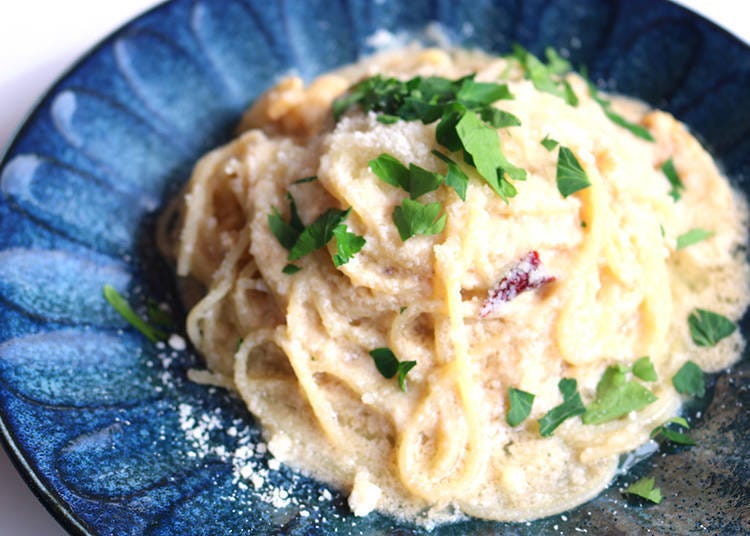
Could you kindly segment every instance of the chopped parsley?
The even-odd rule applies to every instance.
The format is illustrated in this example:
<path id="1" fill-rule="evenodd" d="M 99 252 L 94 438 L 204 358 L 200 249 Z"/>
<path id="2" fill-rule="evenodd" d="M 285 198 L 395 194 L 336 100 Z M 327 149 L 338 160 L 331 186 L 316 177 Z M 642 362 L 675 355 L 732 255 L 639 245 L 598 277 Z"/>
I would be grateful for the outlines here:
<path id="1" fill-rule="evenodd" d="M 633 375 L 644 381 L 653 382 L 658 379 L 655 369 L 648 355 L 640 358 L 633 364 L 632 369 Z"/>
<path id="2" fill-rule="evenodd" d="M 526 171 L 510 163 L 505 157 L 501 150 L 499 137 L 497 130 L 483 122 L 475 113 L 468 112 L 463 114 L 455 126 L 455 131 L 466 154 L 470 156 L 473 164 L 481 176 L 500 197 L 507 202 L 508 198 L 515 196 L 517 192 L 515 188 L 506 177 L 506 175 L 514 180 L 526 180 Z"/>
<path id="3" fill-rule="evenodd" d="M 385 123 L 391 123 L 400 119 L 408 121 L 419 120 L 426 124 L 434 122 L 444 116 L 447 111 L 456 108 L 484 113 L 495 101 L 514 98 L 506 84 L 474 81 L 474 74 L 454 80 L 434 76 L 426 77 L 418 76 L 406 81 L 376 75 L 353 86 L 348 93 L 334 101 L 333 106 L 334 117 L 338 120 L 350 107 L 358 106 L 367 112 L 371 111 L 385 117 Z"/>
<path id="4" fill-rule="evenodd" d="M 302 222 L 299 216 L 294 199 L 291 194 L 287 193 L 290 206 L 290 221 L 286 222 L 281 216 L 277 208 L 272 206 L 272 213 L 267 216 L 270 229 L 281 245 L 289 251 L 287 260 L 294 261 L 327 245 L 332 239 L 336 239 L 337 252 L 333 256 L 334 263 L 337 267 L 349 261 L 353 255 L 360 251 L 366 242 L 364 238 L 348 231 L 343 221 L 348 215 L 352 208 L 346 210 L 330 209 L 320 216 L 312 223 L 306 227 Z M 301 268 L 292 264 L 288 264 L 281 270 L 288 275 L 296 273 Z"/>
<path id="5" fill-rule="evenodd" d="M 105 284 L 102 289 L 103 295 L 106 300 L 128 323 L 139 331 L 152 342 L 155 343 L 165 339 L 166 333 L 150 325 L 146 322 L 132 309 L 127 301 L 115 288 L 108 284 Z"/>
<path id="6" fill-rule="evenodd" d="M 692 361 L 687 361 L 678 371 L 672 379 L 673 386 L 681 394 L 692 396 L 703 397 L 705 394 L 705 386 L 704 373 L 697 364 Z"/>
<path id="7" fill-rule="evenodd" d="M 560 146 L 558 155 L 557 172 L 556 178 L 558 189 L 563 197 L 567 197 L 570 195 L 591 185 L 587 175 L 580 164 L 575 155 L 568 147 Z"/>
<path id="8" fill-rule="evenodd" d="M 685 433 L 672 429 L 674 428 L 667 427 L 672 424 L 679 428 L 686 430 L 691 429 L 687 421 L 684 417 L 675 417 L 670 419 L 663 424 L 655 428 L 650 434 L 650 438 L 655 439 L 663 438 L 677 445 L 692 446 L 696 444 L 695 440 L 693 439 Z"/>
<path id="9" fill-rule="evenodd" d="M 388 347 L 380 347 L 369 352 L 375 363 L 377 369 L 383 377 L 389 379 L 397 376 L 400 389 L 404 392 L 407 390 L 405 381 L 407 373 L 417 365 L 416 361 L 400 361 Z"/>
<path id="10" fill-rule="evenodd" d="M 451 152 L 463 151 L 466 163 L 475 167 L 483 179 L 505 200 L 516 195 L 516 190 L 506 177 L 515 180 L 525 180 L 526 172 L 510 163 L 502 153 L 497 129 L 521 125 L 520 120 L 512 114 L 491 106 L 498 100 L 514 98 L 505 84 L 475 81 L 473 75 L 454 80 L 437 77 L 416 77 L 405 82 L 376 75 L 352 87 L 348 93 L 334 102 L 334 115 L 338 118 L 349 107 L 357 105 L 366 111 L 372 111 L 388 117 L 387 122 L 391 122 L 392 117 L 405 120 L 419 120 L 426 124 L 439 121 L 436 127 L 436 141 Z M 449 164 L 446 177 L 419 168 L 407 167 L 392 157 L 384 159 L 382 155 L 369 163 L 372 171 L 389 184 L 401 187 L 410 192 L 412 199 L 436 188 L 443 182 L 454 188 L 461 198 L 465 200 L 465 174 L 454 162 L 441 158 Z"/>
<path id="11" fill-rule="evenodd" d="M 574 106 L 578 105 L 578 98 L 569 85 L 560 77 L 571 70 L 571 64 L 559 55 L 553 48 L 547 47 L 545 53 L 548 63 L 546 64 L 519 44 L 513 44 L 513 54 L 525 72 L 527 78 L 531 80 L 536 89 L 559 97 L 565 100 L 569 105 Z"/>
<path id="12" fill-rule="evenodd" d="M 681 250 L 694 244 L 712 237 L 715 233 L 711 231 L 700 228 L 694 228 L 678 236 L 676 242 L 676 249 Z"/>
<path id="13" fill-rule="evenodd" d="M 395 208 L 392 214 L 392 218 L 402 240 L 405 241 L 413 236 L 418 234 L 427 235 L 431 235 L 438 234 L 443 231 L 446 221 L 446 215 L 438 216 L 442 207 L 439 202 L 425 204 L 409 199 L 404 199 L 401 205 Z"/>
<path id="14" fill-rule="evenodd" d="M 318 176 L 308 176 L 310 177 L 305 177 L 297 180 L 292 183 L 293 184 L 300 184 L 312 182 L 318 180 Z"/>
<path id="15" fill-rule="evenodd" d="M 300 271 L 302 268 L 296 265 L 289 263 L 283 267 L 282 271 L 283 273 L 288 275 L 292 275 Z"/>
<path id="16" fill-rule="evenodd" d="M 721 340 L 731 335 L 736 330 L 736 326 L 731 320 L 724 316 L 713 312 L 698 308 L 691 313 L 688 318 L 688 324 L 692 340 L 697 346 L 706 347 L 710 347 L 714 346 Z"/>
<path id="17" fill-rule="evenodd" d="M 584 414 L 586 410 L 577 391 L 577 380 L 563 377 L 558 384 L 559 389 L 563 395 L 563 402 L 549 411 L 541 418 L 538 421 L 540 429 L 540 434 L 544 437 L 551 435 L 556 428 L 566 420 L 575 416 Z"/>
<path id="18" fill-rule="evenodd" d="M 409 169 L 396 158 L 386 153 L 383 153 L 376 158 L 368 162 L 370 170 L 383 181 L 393 186 L 402 188 L 409 191 Z"/>
<path id="19" fill-rule="evenodd" d="M 662 164 L 661 169 L 671 185 L 671 189 L 669 195 L 676 201 L 680 200 L 682 192 L 686 189 L 678 174 L 674 165 L 673 159 L 670 158 Z"/>
<path id="20" fill-rule="evenodd" d="M 637 496 L 647 500 L 656 504 L 658 504 L 662 501 L 663 497 L 661 493 L 660 488 L 654 487 L 655 483 L 655 479 L 652 477 L 644 477 L 629 485 L 623 492 L 624 493 Z"/>
<path id="21" fill-rule="evenodd" d="M 466 192 L 468 184 L 468 177 L 460 167 L 450 158 L 439 151 L 433 149 L 432 154 L 439 158 L 447 164 L 447 172 L 445 176 L 445 184 L 454 189 L 462 201 L 465 201 L 466 197 Z"/>
<path id="22" fill-rule="evenodd" d="M 652 392 L 635 380 L 627 378 L 627 373 L 630 369 L 619 364 L 608 366 L 597 384 L 595 399 L 586 406 L 586 411 L 581 418 L 584 424 L 595 425 L 618 419 L 633 411 L 637 411 L 658 399 Z M 644 374 L 655 379 L 655 372 L 647 356 L 646 361 L 637 360 L 639 374 Z"/>
<path id="23" fill-rule="evenodd" d="M 611 109 L 611 102 L 601 97 L 596 87 L 588 77 L 586 70 L 582 68 L 581 74 L 587 83 L 591 97 L 600 105 L 607 118 L 614 123 L 628 130 L 637 137 L 651 142 L 655 141 L 653 137 L 645 127 L 631 122 L 627 120 L 622 116 Z"/>
<path id="24" fill-rule="evenodd" d="M 513 427 L 517 426 L 527 418 L 530 414 L 535 396 L 534 394 L 510 387 L 508 395 L 509 399 L 509 410 L 506 416 L 506 422 Z"/>
<path id="25" fill-rule="evenodd" d="M 544 139 L 540 142 L 543 147 L 549 151 L 551 151 L 559 145 L 558 141 L 551 138 L 547 135 L 546 135 Z"/>
<path id="26" fill-rule="evenodd" d="M 347 263 L 354 255 L 362 249 L 366 242 L 364 237 L 349 232 L 345 224 L 341 223 L 336 226 L 333 230 L 333 235 L 336 240 L 337 251 L 333 256 L 334 265 L 337 267 Z"/>

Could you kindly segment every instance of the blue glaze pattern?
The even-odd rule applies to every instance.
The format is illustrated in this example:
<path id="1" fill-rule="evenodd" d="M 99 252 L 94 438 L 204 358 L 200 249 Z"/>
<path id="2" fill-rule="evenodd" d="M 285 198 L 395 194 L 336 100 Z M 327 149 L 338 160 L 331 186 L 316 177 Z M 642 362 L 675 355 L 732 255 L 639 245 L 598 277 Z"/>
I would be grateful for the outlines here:
<path id="1" fill-rule="evenodd" d="M 307 79 L 372 51 L 377 31 L 430 41 L 429 23 L 437 24 L 453 43 L 505 54 L 516 40 L 538 54 L 549 44 L 568 55 L 575 65 L 587 64 L 593 80 L 605 89 L 626 92 L 677 114 L 717 156 L 732 180 L 747 192 L 750 167 L 750 52 L 747 46 L 686 10 L 661 0 L 419 0 L 407 3 L 390 0 L 278 0 L 172 0 L 140 17 L 103 42 L 53 87 L 22 128 L 0 163 L 0 426 L 4 443 L 46 505 L 71 532 L 84 535 L 281 534 L 424 534 L 428 532 L 378 514 L 353 519 L 340 492 L 270 462 L 257 425 L 239 400 L 223 390 L 187 382 L 186 371 L 200 361 L 193 351 L 153 346 L 112 311 L 100 293 L 105 282 L 125 294 L 143 316 L 148 297 L 168 305 L 178 318 L 184 318 L 170 270 L 155 252 L 154 229 L 157 211 L 184 184 L 196 159 L 206 150 L 228 140 L 244 107 L 282 76 L 294 72 Z M 469 520 L 435 529 L 437 535 L 539 534 L 544 533 L 634 534 L 644 532 L 737 534 L 750 530 L 747 514 L 750 446 L 748 413 L 750 365 L 746 356 L 735 368 L 712 379 L 708 395 L 691 413 L 698 447 L 645 460 L 594 500 L 561 516 L 554 516 L 526 525 Z M 656 475 L 668 497 L 659 505 L 644 507 L 626 503 L 617 488 L 643 475 Z M 747 337 L 750 327 L 746 318 L 741 327 Z"/>

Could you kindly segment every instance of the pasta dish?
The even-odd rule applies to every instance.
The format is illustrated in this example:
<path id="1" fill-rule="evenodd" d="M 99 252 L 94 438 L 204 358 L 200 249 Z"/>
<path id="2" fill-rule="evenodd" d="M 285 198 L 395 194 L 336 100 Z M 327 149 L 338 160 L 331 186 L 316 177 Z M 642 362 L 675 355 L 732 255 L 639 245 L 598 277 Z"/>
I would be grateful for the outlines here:
<path id="1" fill-rule="evenodd" d="M 355 516 L 377 510 L 426 524 L 468 516 L 505 521 L 530 520 L 567 510 L 596 496 L 613 480 L 620 456 L 646 443 L 657 429 L 669 430 L 685 396 L 702 396 L 702 374 L 726 368 L 738 358 L 743 342 L 734 325 L 749 303 L 745 204 L 695 138 L 671 115 L 624 97 L 603 94 L 551 49 L 542 60 L 518 46 L 511 56 L 501 58 L 470 51 L 409 48 L 377 56 L 317 78 L 306 87 L 298 77 L 285 78 L 261 96 L 242 118 L 239 137 L 200 159 L 171 219 L 178 222 L 160 239 L 184 281 L 191 308 L 186 329 L 216 382 L 235 390 L 261 422 L 271 453 L 282 462 L 346 491 Z"/>

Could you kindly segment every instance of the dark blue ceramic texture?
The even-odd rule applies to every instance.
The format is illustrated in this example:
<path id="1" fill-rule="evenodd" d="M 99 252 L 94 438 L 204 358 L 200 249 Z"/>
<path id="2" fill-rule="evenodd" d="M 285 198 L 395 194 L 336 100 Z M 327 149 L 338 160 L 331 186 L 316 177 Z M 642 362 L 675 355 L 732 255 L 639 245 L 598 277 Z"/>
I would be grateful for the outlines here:
<path id="1" fill-rule="evenodd" d="M 425 531 L 376 514 L 356 519 L 349 514 L 343 495 L 281 467 L 258 492 L 253 486 L 239 486 L 231 455 L 243 442 L 258 440 L 258 428 L 241 403 L 226 392 L 186 381 L 185 371 L 200 361 L 193 351 L 160 350 L 121 320 L 102 299 L 102 284 L 112 284 L 143 311 L 148 297 L 171 305 L 180 321 L 184 318 L 170 270 L 155 251 L 154 225 L 159 209 L 187 179 L 194 161 L 206 150 L 228 140 L 242 110 L 283 74 L 294 70 L 306 79 L 371 52 L 367 38 L 379 29 L 424 39 L 427 22 L 438 22 L 453 43 L 505 54 L 515 41 L 540 54 L 546 44 L 568 52 L 575 65 L 586 64 L 599 86 L 641 98 L 682 118 L 717 156 L 734 183 L 747 191 L 750 177 L 750 49 L 735 38 L 680 7 L 657 0 L 428 0 L 400 1 L 320 0 L 265 2 L 257 0 L 177 0 L 154 9 L 105 40 L 50 90 L 20 130 L 0 166 L 0 415 L 4 442 L 25 477 L 52 513 L 74 534 L 118 535 L 253 534 L 421 534 Z M 434 534 L 637 534 L 750 533 L 749 361 L 746 355 L 734 369 L 711 379 L 709 394 L 691 414 L 697 447 L 647 459 L 594 500 L 566 513 L 525 525 L 472 521 L 437 528 Z M 654 475 L 666 498 L 660 505 L 628 503 L 617 489 L 643 475 Z M 183 430 L 187 415 L 213 422 L 198 439 Z M 295 499 L 279 507 L 267 499 L 271 484 Z M 265 471 L 268 459 L 252 451 L 248 460 Z"/>

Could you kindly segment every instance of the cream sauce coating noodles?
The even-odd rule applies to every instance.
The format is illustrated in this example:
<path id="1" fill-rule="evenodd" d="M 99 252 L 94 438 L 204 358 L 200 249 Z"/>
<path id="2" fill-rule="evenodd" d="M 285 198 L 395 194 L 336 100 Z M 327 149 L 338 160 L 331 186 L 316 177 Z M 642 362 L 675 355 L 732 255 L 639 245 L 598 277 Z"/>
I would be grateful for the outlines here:
<path id="1" fill-rule="evenodd" d="M 272 453 L 283 462 L 349 492 L 351 509 L 360 516 L 374 509 L 427 524 L 467 515 L 496 520 L 528 520 L 564 511 L 597 495 L 614 478 L 619 456 L 647 442 L 652 429 L 678 413 L 681 400 L 670 379 L 688 359 L 707 371 L 717 371 L 736 361 L 743 342 L 738 331 L 708 349 L 693 344 L 686 318 L 697 307 L 738 320 L 748 304 L 748 268 L 740 251 L 747 241 L 745 204 L 694 137 L 672 116 L 622 97 L 611 97 L 613 110 L 648 129 L 656 142 L 643 141 L 609 119 L 576 73 L 566 76 L 580 103 L 573 107 L 558 96 L 536 90 L 515 61 L 470 52 L 408 49 L 375 57 L 318 78 L 307 88 L 296 78 L 286 79 L 264 94 L 244 116 L 239 137 L 201 158 L 178 204 L 178 226 L 160 240 L 197 298 L 187 320 L 188 335 L 211 371 L 241 395 L 250 411 L 260 419 Z M 376 177 L 367 163 L 382 153 L 444 174 L 446 164 L 436 157 L 436 125 L 407 120 L 385 125 L 355 106 L 334 122 L 330 103 L 351 85 L 378 72 L 406 79 L 419 74 L 457 78 L 475 72 L 477 80 L 506 82 L 514 97 L 495 104 L 518 117 L 522 125 L 498 130 L 507 160 L 527 171 L 527 180 L 513 182 L 519 193 L 506 203 L 457 155 L 452 155 L 470 177 L 465 201 L 445 185 L 420 197 L 421 202 L 440 202 L 447 221 L 441 233 L 401 239 L 392 219 L 393 210 L 408 194 Z M 537 420 L 563 400 L 557 383 L 563 378 L 575 378 L 584 404 L 593 401 L 597 384 L 608 364 L 629 364 L 649 355 L 659 379 L 646 385 L 659 399 L 640 410 L 603 424 L 585 425 L 579 417 L 567 419 L 549 437 L 541 437 Z M 288 252 L 270 230 L 268 218 L 275 206 L 288 222 L 290 214 L 287 192 L 292 194 L 305 225 L 329 209 L 352 209 L 345 221 L 349 231 L 365 238 L 365 245 L 347 264 L 333 266 L 334 242 L 294 262 L 302 269 L 291 275 L 284 273 Z M 480 318 L 482 302 L 512 264 L 534 250 L 556 281 L 520 295 Z M 556 185 L 557 152 L 540 145 L 546 136 L 573 150 L 592 185 L 564 198 Z M 369 351 L 389 347 L 399 359 L 417 361 L 406 377 L 406 392 L 379 372 Z M 506 423 L 509 387 L 535 394 L 530 417 L 514 428 Z M 661 165 L 671 157 L 685 187 L 679 202 L 673 199 Z M 678 251 L 675 238 L 696 227 L 713 231 L 712 237 Z"/>

